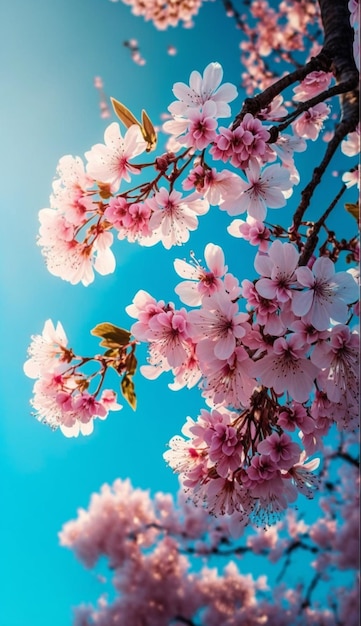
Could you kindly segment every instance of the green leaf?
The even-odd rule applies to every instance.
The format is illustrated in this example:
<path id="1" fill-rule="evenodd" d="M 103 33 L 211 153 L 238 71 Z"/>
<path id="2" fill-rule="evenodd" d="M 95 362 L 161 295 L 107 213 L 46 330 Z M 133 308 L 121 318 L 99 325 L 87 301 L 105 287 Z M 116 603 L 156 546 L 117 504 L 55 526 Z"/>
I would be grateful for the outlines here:
<path id="1" fill-rule="evenodd" d="M 124 346 L 128 344 L 131 336 L 130 332 L 124 329 L 118 327 L 108 322 L 103 323 L 99 324 L 89 332 L 94 335 L 103 338 L 99 345 L 109 348 L 116 348 L 120 346 Z"/>
<path id="2" fill-rule="evenodd" d="M 134 384 L 130 375 L 126 374 L 123 378 L 121 382 L 121 391 L 124 397 L 134 411 L 136 408 L 136 397 Z"/>

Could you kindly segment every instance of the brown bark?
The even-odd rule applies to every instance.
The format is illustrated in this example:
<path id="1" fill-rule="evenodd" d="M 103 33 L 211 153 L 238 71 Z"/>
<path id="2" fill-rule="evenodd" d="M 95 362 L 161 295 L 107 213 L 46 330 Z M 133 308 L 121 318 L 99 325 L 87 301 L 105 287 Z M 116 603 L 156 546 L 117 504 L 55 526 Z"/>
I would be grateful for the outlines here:
<path id="1" fill-rule="evenodd" d="M 344 137 L 349 133 L 355 130 L 359 119 L 359 74 L 355 64 L 353 53 L 353 42 L 354 32 L 350 24 L 350 14 L 348 8 L 348 0 L 319 0 L 322 21 L 324 29 L 324 43 L 322 51 L 327 58 L 331 59 L 331 69 L 335 75 L 337 84 L 348 84 L 349 88 L 346 92 L 340 95 L 341 119 L 336 128 L 334 138 L 329 144 L 320 166 L 315 168 L 312 179 L 303 191 L 301 202 L 294 216 L 294 229 L 298 230 L 304 214 L 309 205 L 315 189 L 321 181 L 323 175 L 330 161 Z M 301 258 L 301 264 L 306 264 L 313 250 L 309 249 Z"/>

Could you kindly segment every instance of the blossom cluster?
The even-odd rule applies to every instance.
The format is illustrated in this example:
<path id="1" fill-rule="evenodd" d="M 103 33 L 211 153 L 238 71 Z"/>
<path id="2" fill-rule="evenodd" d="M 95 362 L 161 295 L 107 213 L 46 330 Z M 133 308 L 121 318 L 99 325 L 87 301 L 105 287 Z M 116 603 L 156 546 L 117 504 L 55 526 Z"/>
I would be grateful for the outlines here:
<path id="1" fill-rule="evenodd" d="M 147 21 L 152 21 L 155 27 L 159 30 L 165 30 L 169 27 L 175 27 L 181 22 L 185 28 L 193 27 L 192 17 L 197 15 L 203 0 L 172 0 L 169 2 L 157 2 L 157 0 L 121 0 L 127 5 L 131 6 L 132 13 L 137 16 L 142 16 Z"/>
<path id="2" fill-rule="evenodd" d="M 320 462 L 306 458 L 322 448 L 322 440 L 334 421 L 340 430 L 353 431 L 358 425 L 358 356 L 359 334 L 347 325 L 358 297 L 358 285 L 350 272 L 337 272 L 330 258 L 320 257 L 310 267 L 298 266 L 300 256 L 295 245 L 274 240 L 265 251 L 256 253 L 255 267 L 260 276 L 254 283 L 246 279 L 241 283 L 227 270 L 223 250 L 214 244 L 208 244 L 205 250 L 206 268 L 193 258 L 190 264 L 178 258 L 174 268 L 184 280 L 175 289 L 182 301 L 194 309 L 176 308 L 174 304 L 158 301 L 145 291 L 138 292 L 126 311 L 137 320 L 130 329 L 136 341 L 148 343 L 148 364 L 140 367 L 143 376 L 154 379 L 164 372 L 171 372 L 175 378 L 170 387 L 175 390 L 198 384 L 210 410 L 203 410 L 196 421 L 189 417 L 182 431 L 186 439 L 176 436 L 169 443 L 170 448 L 164 455 L 170 466 L 179 474 L 184 487 L 196 503 L 204 503 L 213 514 L 237 514 L 239 521 L 245 523 L 250 519 L 273 519 L 295 499 L 298 491 L 311 498 L 317 481 L 312 474 Z M 300 442 L 294 443 L 290 435 L 297 428 Z"/>
<path id="3" fill-rule="evenodd" d="M 309 99 L 326 92 L 333 75 L 313 70 L 293 89 L 294 101 L 302 103 L 302 111 L 288 118 L 293 133 L 272 132 L 271 120 L 288 113 L 280 96 L 269 110 L 261 110 L 258 116 L 247 112 L 231 127 L 218 126 L 219 119 L 231 116 L 230 103 L 238 96 L 235 86 L 223 81 L 223 68 L 214 61 L 202 73 L 192 71 L 188 85 L 177 81 L 172 90 L 177 99 L 168 106 L 171 117 L 162 127 L 169 136 L 167 152 L 148 163 L 137 163 L 137 157 L 153 150 L 144 125 L 131 122 L 123 136 L 116 121 L 106 128 L 103 141 L 85 153 L 86 166 L 80 157 L 65 156 L 60 160 L 49 208 L 40 211 L 40 243 L 50 272 L 74 283 L 90 284 L 95 270 L 104 275 L 115 270 L 115 258 L 111 249 L 114 230 L 118 238 L 148 246 L 160 243 L 167 249 L 184 244 L 198 225 L 198 219 L 214 205 L 235 219 L 228 226 L 229 235 L 245 239 L 257 249 L 254 266 L 259 278 L 240 280 L 228 271 L 223 250 L 211 242 L 205 247 L 205 266 L 193 256 L 190 263 L 177 258 L 174 268 L 183 281 L 174 289 L 185 307 L 158 299 L 141 289 L 126 310 L 136 321 L 131 328 L 134 341 L 148 344 L 148 363 L 139 369 L 146 378 L 153 379 L 165 372 L 173 374 L 172 390 L 198 386 L 208 407 L 195 421 L 189 417 L 182 436 L 173 438 L 164 458 L 179 475 L 191 498 L 215 514 L 234 514 L 240 527 L 250 519 L 269 524 L 296 499 L 298 491 L 312 498 L 317 480 L 312 473 L 320 461 L 308 458 L 320 449 L 332 423 L 346 432 L 358 427 L 358 334 L 350 322 L 357 315 L 358 286 L 355 272 L 336 272 L 334 260 L 326 244 L 320 257 L 301 261 L 308 235 L 264 223 L 269 209 L 282 209 L 300 180 L 293 155 L 306 149 L 306 139 L 316 140 L 331 109 L 323 101 L 307 109 Z M 42 419 L 70 434 L 91 432 L 93 416 L 106 416 L 105 401 L 89 392 L 89 379 L 70 363 L 75 355 L 61 344 L 49 368 L 36 370 L 33 405 Z M 351 157 L 357 151 L 357 129 L 342 142 L 342 151 Z M 124 390 L 131 405 L 135 399 L 131 379 L 136 366 L 133 362 L 126 374 Z M 133 179 L 147 168 L 154 168 L 154 179 L 134 185 Z M 98 359 L 102 383 L 107 366 L 112 354 Z M 342 245 L 357 259 L 357 238 Z M 38 338 L 30 348 L 30 364 L 37 355 Z M 119 373 L 125 365 L 124 361 L 115 368 Z M 49 343 L 45 331 L 40 342 Z M 175 189 L 179 178 L 183 191 Z M 246 212 L 246 221 L 236 217 Z M 80 358 L 78 366 L 89 361 Z"/>
<path id="4" fill-rule="evenodd" d="M 67 338 L 60 321 L 55 327 L 51 320 L 46 320 L 42 334 L 33 336 L 29 351 L 29 358 L 24 365 L 25 374 L 36 381 L 33 388 L 34 396 L 31 402 L 38 420 L 48 425 L 53 429 L 59 428 L 66 437 L 76 437 L 80 434 L 85 435 L 92 434 L 94 427 L 94 420 L 98 418 L 104 420 L 110 411 L 120 410 L 122 406 L 117 403 L 116 393 L 111 389 L 105 389 L 99 394 L 107 365 L 106 360 L 97 361 L 97 357 L 88 358 L 77 357 L 69 346 Z M 81 368 L 91 361 L 97 363 L 100 368 L 90 375 Z M 90 392 L 90 385 L 98 375 L 102 379 L 95 392 Z"/>
<path id="5" fill-rule="evenodd" d="M 331 626 L 341 623 L 357 626 L 359 622 L 357 574 L 359 567 L 359 540 L 358 525 L 359 491 L 354 489 L 354 483 L 359 481 L 357 469 L 349 464 L 333 483 L 335 498 L 320 502 L 322 515 L 308 525 L 294 510 L 289 510 L 283 519 L 266 530 L 250 528 L 240 537 L 233 534 L 232 519 L 226 515 L 221 518 L 210 517 L 204 508 L 191 506 L 180 490 L 176 503 L 171 495 L 157 492 L 151 499 L 149 492 L 134 488 L 128 480 L 117 480 L 111 485 L 103 485 L 99 493 L 93 494 L 88 507 L 78 511 L 77 519 L 66 522 L 59 534 L 60 544 L 73 550 L 82 563 L 88 568 L 95 568 L 97 563 L 105 557 L 112 572 L 113 589 L 110 598 L 104 592 L 96 606 L 80 605 L 75 612 L 75 626 L 89 626 L 94 623 L 106 626 L 113 622 L 122 625 L 143 623 L 149 626 L 166 626 L 185 623 L 211 626 L 241 624 L 246 623 L 250 626 L 267 623 L 287 626 L 292 623 L 307 626 L 325 623 Z M 246 574 L 244 560 L 241 573 L 236 557 L 248 554 L 259 560 L 263 559 L 263 570 L 271 564 L 273 570 L 280 568 L 281 574 L 276 585 L 269 577 Z M 297 557 L 303 560 L 295 585 L 287 584 L 285 575 L 297 573 Z M 333 594 L 324 597 L 321 580 L 327 578 L 333 582 Z M 352 449 L 352 436 L 349 442 L 344 441 L 339 452 L 345 455 Z M 325 455 L 325 467 L 333 462 L 334 450 Z M 224 569 L 214 567 L 223 556 L 228 561 Z M 345 572 L 353 579 L 346 589 L 343 583 Z M 287 466 L 286 454 L 282 454 L 281 466 Z M 102 576 L 103 588 L 108 591 L 107 579 Z M 317 588 L 317 597 L 313 598 L 310 590 Z M 312 553 L 312 563 L 305 557 Z"/>
<path id="6" fill-rule="evenodd" d="M 161 243 L 166 249 L 184 244 L 198 225 L 198 219 L 214 206 L 234 217 L 243 213 L 261 222 L 265 220 L 268 209 L 283 208 L 300 179 L 293 158 L 295 152 L 306 150 L 306 139 L 316 140 L 331 109 L 322 102 L 302 113 L 292 124 L 293 134 L 280 133 L 276 141 L 271 144 L 266 112 L 260 112 L 260 120 L 247 112 L 236 128 L 218 126 L 218 119 L 231 116 L 230 103 L 237 97 L 235 85 L 222 83 L 223 71 L 219 63 L 210 63 L 201 75 L 197 70 L 191 73 L 190 84 L 175 83 L 173 90 L 177 100 L 168 106 L 172 118 L 163 124 L 164 132 L 171 135 L 166 153 L 147 163 L 139 163 L 137 158 L 150 149 L 140 124 L 134 123 L 122 134 L 118 123 L 112 122 L 105 130 L 103 143 L 98 143 L 85 153 L 86 164 L 79 156 L 64 155 L 59 161 L 49 207 L 41 210 L 38 244 L 41 248 L 49 271 L 70 283 L 89 285 L 94 279 L 94 270 L 103 275 L 114 272 L 116 263 L 112 248 L 114 236 L 149 247 Z M 297 96 L 301 100 L 319 92 L 330 79 L 324 72 L 312 73 L 318 76 L 311 76 L 300 85 Z M 154 168 L 154 179 L 134 185 L 134 177 L 144 172 L 146 168 Z M 182 191 L 175 189 L 175 181 L 184 173 Z M 216 167 L 217 161 L 227 165 L 227 169 Z"/>

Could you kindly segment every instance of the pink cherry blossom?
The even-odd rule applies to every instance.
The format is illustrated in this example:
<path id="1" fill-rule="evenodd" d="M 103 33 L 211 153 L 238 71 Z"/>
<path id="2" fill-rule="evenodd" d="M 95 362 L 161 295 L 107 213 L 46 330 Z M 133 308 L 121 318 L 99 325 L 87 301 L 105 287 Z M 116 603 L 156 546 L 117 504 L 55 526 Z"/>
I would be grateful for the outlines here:
<path id="1" fill-rule="evenodd" d="M 110 198 L 109 204 L 104 213 L 104 217 L 118 230 L 118 239 L 126 239 L 131 242 L 137 241 L 141 244 L 145 239 L 149 238 L 152 234 L 149 224 L 151 213 L 150 207 L 143 203 L 129 203 L 122 197 Z"/>
<path id="2" fill-rule="evenodd" d="M 175 291 L 182 301 L 190 306 L 199 306 L 204 298 L 224 288 L 222 278 L 228 269 L 225 263 L 224 254 L 222 248 L 214 244 L 208 243 L 205 249 L 204 256 L 208 267 L 208 271 L 200 265 L 193 253 L 191 263 L 178 259 L 174 260 L 174 267 L 177 274 L 183 278 L 188 279 L 176 286 Z"/>
<path id="3" fill-rule="evenodd" d="M 303 433 L 308 434 L 313 433 L 316 427 L 315 421 L 309 416 L 308 411 L 302 404 L 293 401 L 290 406 L 281 411 L 278 418 L 278 425 L 283 429 L 293 432 L 297 426 Z"/>
<path id="4" fill-rule="evenodd" d="M 286 338 L 281 337 L 276 339 L 268 354 L 256 362 L 252 370 L 252 374 L 260 379 L 261 383 L 266 386 L 273 389 L 278 394 L 288 392 L 293 399 L 298 402 L 306 402 L 308 399 L 313 388 L 315 379 L 319 370 L 310 360 L 305 357 L 306 350 L 302 341 L 297 335 L 294 334 Z"/>
<path id="5" fill-rule="evenodd" d="M 301 102 L 306 101 L 324 91 L 328 88 L 330 84 L 333 77 L 332 72 L 314 71 L 305 77 L 305 78 L 299 85 L 294 88 L 294 100 Z"/>
<path id="6" fill-rule="evenodd" d="M 200 109 L 206 103 L 210 101 L 215 103 L 216 107 L 215 113 L 216 117 L 228 117 L 232 114 L 228 103 L 234 100 L 237 96 L 237 91 L 235 86 L 229 83 L 221 84 L 223 76 L 223 69 L 219 63 L 214 62 L 206 66 L 202 77 L 198 71 L 193 71 L 190 76 L 190 82 L 189 86 L 180 82 L 174 84 L 173 88 L 173 92 L 178 101 L 171 104 L 168 109 L 174 116 L 183 116 L 188 117 L 189 110 L 194 109 Z"/>
<path id="7" fill-rule="evenodd" d="M 269 455 L 271 460 L 276 463 L 278 468 L 287 470 L 299 460 L 301 450 L 298 444 L 294 443 L 288 435 L 284 433 L 281 434 L 273 433 L 258 444 L 257 451 L 263 455 Z"/>
<path id="8" fill-rule="evenodd" d="M 229 234 L 235 237 L 244 239 L 254 246 L 258 246 L 260 252 L 266 252 L 268 249 L 270 238 L 270 231 L 263 223 L 248 215 L 246 221 L 239 219 L 234 219 L 227 228 Z"/>
<path id="9" fill-rule="evenodd" d="M 130 164 L 130 160 L 142 153 L 146 150 L 147 144 L 142 135 L 139 126 L 135 125 L 130 126 L 123 137 L 120 131 L 119 124 L 114 122 L 106 128 L 104 135 L 104 144 L 95 144 L 85 155 L 87 162 L 87 173 L 96 180 L 104 183 L 108 183 L 113 191 L 117 191 L 121 181 L 123 179 L 129 182 L 131 179 L 130 174 L 135 174 L 140 173 L 139 168 Z"/>
<path id="10" fill-rule="evenodd" d="M 292 302 L 292 309 L 295 314 L 302 317 L 305 323 L 310 323 L 319 331 L 326 330 L 330 325 L 330 319 L 343 323 L 347 321 L 348 311 L 347 305 L 358 300 L 358 285 L 348 272 L 341 272 L 335 273 L 335 267 L 332 261 L 327 257 L 320 257 L 314 263 L 311 270 L 307 267 L 301 267 L 296 270 L 297 282 L 307 290 L 294 292 Z"/>
<path id="11" fill-rule="evenodd" d="M 357 332 L 352 333 L 348 326 L 340 324 L 332 328 L 330 335 L 330 341 L 325 341 L 316 345 L 311 355 L 312 362 L 322 370 L 317 377 L 318 387 L 327 394 L 327 398 L 338 405 L 334 417 L 341 427 L 351 429 L 356 427 L 359 419 L 359 336 Z M 332 406 L 328 406 L 328 414 L 332 414 Z"/>
<path id="12" fill-rule="evenodd" d="M 251 161 L 246 171 L 246 175 L 248 179 L 248 183 L 238 199 L 237 205 L 232 211 L 228 210 L 229 214 L 233 215 L 241 213 L 245 211 L 256 220 L 263 222 L 267 213 L 267 207 L 272 208 L 279 208 L 285 206 L 287 197 L 292 193 L 292 187 L 289 172 L 278 164 L 271 165 L 264 168 L 262 172 L 259 163 Z"/>
<path id="13" fill-rule="evenodd" d="M 342 176 L 342 180 L 346 186 L 348 188 L 353 187 L 351 186 L 357 185 L 358 190 L 360 187 L 360 168 L 359 163 L 356 168 L 347 172 L 345 172 Z"/>
<path id="14" fill-rule="evenodd" d="M 198 150 L 203 150 L 213 142 L 217 136 L 215 131 L 218 125 L 215 117 L 217 110 L 216 104 L 212 101 L 208 101 L 202 106 L 201 110 L 191 109 L 187 113 L 189 122 L 184 135 L 178 136 L 177 132 L 172 132 L 177 138 L 179 143 L 188 147 L 195 148 Z M 168 132 L 173 128 L 172 123 L 169 122 L 164 124 L 163 128 Z"/>
<path id="15" fill-rule="evenodd" d="M 64 214 L 67 221 L 76 226 L 81 225 L 86 219 L 85 215 L 89 211 L 94 211 L 95 206 L 92 199 L 92 193 L 89 194 L 89 190 L 93 188 L 95 180 L 85 173 L 84 164 L 80 157 L 74 157 L 67 155 L 59 160 L 57 167 L 57 173 L 60 177 L 52 183 L 53 192 L 50 198 L 50 207 Z"/>
<path id="16" fill-rule="evenodd" d="M 153 198 L 146 200 L 145 204 L 153 211 L 149 225 L 152 231 L 151 243 L 155 243 L 160 240 L 166 249 L 168 249 L 175 245 L 180 245 L 188 241 L 190 232 L 196 229 L 198 225 L 198 215 L 204 215 L 209 209 L 209 202 L 196 193 L 183 198 L 181 193 L 174 190 L 170 192 L 162 186 Z"/>
<path id="17" fill-rule="evenodd" d="M 264 326 L 264 332 L 271 335 L 280 336 L 286 331 L 286 327 L 279 313 L 279 305 L 277 301 L 261 297 L 256 288 L 253 282 L 246 279 L 242 281 L 242 295 L 247 301 L 247 310 L 251 311 L 254 310 L 256 315 L 256 321 L 259 325 Z"/>
<path id="18" fill-rule="evenodd" d="M 241 194 L 244 191 L 246 183 L 240 176 L 235 173 L 228 170 L 223 170 L 218 173 L 214 167 L 212 170 L 207 170 L 204 182 L 203 194 L 212 206 L 218 206 L 223 210 L 232 211 L 234 207 L 238 206 L 238 201 Z"/>
<path id="19" fill-rule="evenodd" d="M 245 335 L 246 331 L 243 325 L 248 319 L 248 315 L 239 311 L 237 303 L 233 302 L 224 292 L 218 292 L 202 300 L 202 309 L 195 311 L 191 311 L 188 316 L 190 327 L 190 335 L 193 341 L 200 342 L 206 337 L 206 341 L 212 340 L 214 343 L 214 355 L 220 359 L 227 359 L 231 356 L 235 349 L 237 344 L 236 340 L 241 338 Z"/>
<path id="20" fill-rule="evenodd" d="M 29 359 L 25 362 L 23 367 L 26 375 L 31 378 L 37 378 L 42 374 L 46 372 L 53 371 L 58 368 L 61 363 L 66 364 L 71 360 L 72 355 L 71 351 L 67 349 L 68 340 L 62 325 L 59 321 L 55 327 L 52 320 L 48 319 L 45 324 L 41 335 L 33 335 L 31 338 L 32 340 L 28 350 Z"/>
<path id="21" fill-rule="evenodd" d="M 287 243 L 282 244 L 278 239 L 271 244 L 267 254 L 257 254 L 254 263 L 256 271 L 263 277 L 258 280 L 256 284 L 256 288 L 258 292 L 263 298 L 272 299 L 276 298 L 279 302 L 284 303 L 291 299 L 294 294 L 292 289 L 296 283 L 296 276 L 295 271 L 297 267 L 299 258 L 299 254 L 293 244 Z"/>
<path id="22" fill-rule="evenodd" d="M 329 116 L 331 109 L 325 103 L 321 102 L 310 108 L 306 111 L 302 113 L 292 125 L 295 133 L 301 137 L 315 141 L 318 137 L 320 132 L 323 128 L 324 124 L 323 123 Z"/>
<path id="23" fill-rule="evenodd" d="M 249 405 L 250 398 L 256 386 L 256 382 L 250 373 L 252 362 L 247 352 L 243 346 L 237 346 L 231 356 L 227 359 L 219 359 L 214 356 L 214 342 L 208 340 L 204 340 L 197 344 L 196 352 L 204 379 L 202 384 L 203 396 L 210 399 L 216 404 L 222 404 L 236 408 L 243 408 Z"/>
<path id="24" fill-rule="evenodd" d="M 187 313 L 185 309 L 178 310 L 168 309 L 153 315 L 149 320 L 146 335 L 146 339 L 150 344 L 151 357 L 149 360 L 152 365 L 158 365 L 162 366 L 163 360 L 170 367 L 180 367 L 190 352 L 190 343 L 189 339 Z"/>
<path id="25" fill-rule="evenodd" d="M 293 467 L 288 470 L 288 475 L 290 476 L 300 492 L 309 498 L 313 498 L 315 490 L 318 486 L 320 482 L 319 478 L 313 474 L 314 470 L 318 468 L 320 464 L 320 459 L 317 458 L 309 461 L 305 452 L 302 452 L 298 461 Z"/>
<path id="26" fill-rule="evenodd" d="M 209 150 L 215 160 L 220 159 L 225 162 L 230 161 L 233 166 L 245 169 L 248 167 L 251 159 L 255 159 L 262 158 L 266 152 L 266 142 L 269 138 L 269 133 L 263 126 L 261 121 L 255 118 L 249 113 L 247 113 L 238 127 L 234 130 L 222 127 L 219 128 L 220 133 L 214 146 Z"/>
<path id="27" fill-rule="evenodd" d="M 360 152 L 360 122 L 358 124 L 355 131 L 348 134 L 346 138 L 341 143 L 341 149 L 343 153 L 347 156 L 352 157 L 358 155 Z"/>

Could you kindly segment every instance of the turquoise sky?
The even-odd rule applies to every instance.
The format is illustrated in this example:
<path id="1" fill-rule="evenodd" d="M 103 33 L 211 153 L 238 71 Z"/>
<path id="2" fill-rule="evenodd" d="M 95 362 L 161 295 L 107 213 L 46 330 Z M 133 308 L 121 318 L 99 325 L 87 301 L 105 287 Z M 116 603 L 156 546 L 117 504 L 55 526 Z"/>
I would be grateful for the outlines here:
<path id="1" fill-rule="evenodd" d="M 196 28 L 157 32 L 153 25 L 131 15 L 129 7 L 106 0 L 0 0 L 1 45 L 1 191 L 2 213 L 1 308 L 2 353 L 0 443 L 0 520 L 1 582 L 0 624 L 6 626 L 64 626 L 71 623 L 71 607 L 94 600 L 103 590 L 95 575 L 85 570 L 67 549 L 59 548 L 57 534 L 63 523 L 75 516 L 78 507 L 86 507 L 91 493 L 117 477 L 130 477 L 134 486 L 173 492 L 178 483 L 161 458 L 169 437 L 179 432 L 187 414 L 196 417 L 202 404 L 196 391 L 176 394 L 168 390 L 165 378 L 152 383 L 136 377 L 139 405 L 136 415 L 127 407 L 95 425 L 94 434 L 90 438 L 65 439 L 60 432 L 54 433 L 31 417 L 29 402 L 33 383 L 23 375 L 22 367 L 31 335 L 40 333 L 47 318 L 62 322 L 74 352 L 91 354 L 97 350 L 97 341 L 88 331 L 100 321 L 110 321 L 127 328 L 132 322 L 124 310 L 140 287 L 157 297 L 175 301 L 174 286 L 179 282 L 171 266 L 175 257 L 187 257 L 192 248 L 200 258 L 207 242 L 227 245 L 228 268 L 241 278 L 253 276 L 253 260 L 247 244 L 229 239 L 225 229 L 231 218 L 214 210 L 201 219 L 201 228 L 184 248 L 167 252 L 162 248 L 143 249 L 120 242 L 114 248 L 117 258 L 117 273 L 107 277 L 98 277 L 90 287 L 73 286 L 47 273 L 36 241 L 38 210 L 47 206 L 58 159 L 65 154 L 82 155 L 94 144 L 102 141 L 107 120 L 101 120 L 93 77 L 102 76 L 106 93 L 122 101 L 137 114 L 144 107 L 156 125 L 172 100 L 172 84 L 178 80 L 187 82 L 192 69 L 202 71 L 210 61 L 219 61 L 224 67 L 225 80 L 238 84 L 241 68 L 239 62 L 239 35 L 219 2 L 206 3 L 195 20 Z M 147 62 L 143 67 L 134 64 L 123 41 L 135 37 Z M 178 55 L 167 55 L 167 45 L 175 45 Z M 232 105 L 235 114 L 241 106 L 241 99 Z M 300 160 L 306 167 L 310 152 Z M 327 196 L 319 194 L 326 207 Z M 326 192 L 331 200 L 332 188 Z"/>

